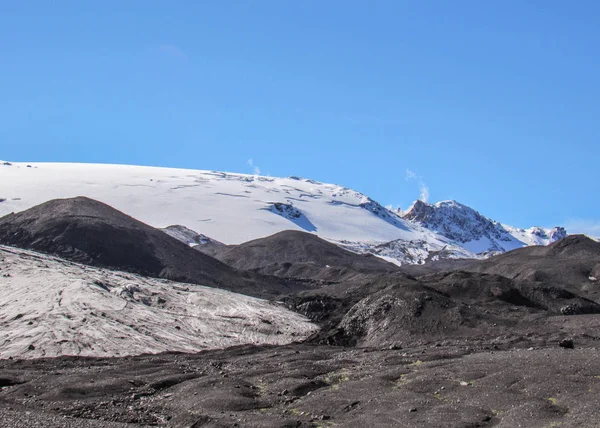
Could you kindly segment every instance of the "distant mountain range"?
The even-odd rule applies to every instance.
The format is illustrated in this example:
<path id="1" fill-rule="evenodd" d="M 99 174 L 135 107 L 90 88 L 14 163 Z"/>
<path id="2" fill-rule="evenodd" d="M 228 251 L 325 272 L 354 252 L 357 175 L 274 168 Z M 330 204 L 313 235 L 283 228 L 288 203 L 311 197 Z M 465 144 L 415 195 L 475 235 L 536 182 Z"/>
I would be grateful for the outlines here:
<path id="1" fill-rule="evenodd" d="M 568 233 L 561 227 L 547 229 L 539 227 L 523 229 L 505 225 L 484 216 L 474 209 L 454 201 L 444 201 L 433 204 L 417 201 L 408 211 L 401 213 L 386 208 L 366 195 L 345 187 L 297 177 L 279 178 L 221 172 L 121 165 L 54 163 L 22 163 L 0 162 L 0 216 L 24 210 L 52 199 L 85 196 L 108 204 L 152 226 L 164 229 L 170 235 L 191 246 L 205 246 L 216 251 L 220 245 L 238 244 L 288 230 L 309 232 L 353 252 L 373 254 L 397 264 L 420 264 L 441 259 L 480 258 L 531 245 L 546 245 L 565 237 Z"/>

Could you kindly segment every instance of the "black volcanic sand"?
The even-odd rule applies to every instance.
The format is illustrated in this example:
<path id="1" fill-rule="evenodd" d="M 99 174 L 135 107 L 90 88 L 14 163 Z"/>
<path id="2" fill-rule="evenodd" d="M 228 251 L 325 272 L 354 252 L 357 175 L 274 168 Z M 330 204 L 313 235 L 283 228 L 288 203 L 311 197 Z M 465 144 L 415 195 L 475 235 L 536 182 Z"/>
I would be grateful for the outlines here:
<path id="1" fill-rule="evenodd" d="M 110 427 L 160 425 L 176 427 L 448 427 L 592 427 L 600 422 L 600 360 L 598 354 L 600 315 L 550 317 L 542 329 L 513 331 L 497 338 L 447 339 L 405 348 L 348 348 L 300 344 L 277 347 L 241 347 L 195 354 L 166 354 L 113 359 L 63 357 L 54 359 L 0 361 L 0 418 L 3 427 Z M 558 347 L 558 338 L 574 338 L 575 350 Z M 561 331 L 557 338 L 552 331 Z"/>
<path id="2" fill-rule="evenodd" d="M 193 249 L 162 231 L 145 224 L 103 203 L 84 197 L 53 200 L 27 210 L 0 218 L 0 243 L 50 254 L 81 263 L 136 273 L 147 276 L 216 287 L 259 297 L 268 297 L 314 287 L 313 282 L 270 277 L 249 272 L 241 272 L 211 257 Z"/>
<path id="3" fill-rule="evenodd" d="M 291 278 L 317 279 L 327 281 L 335 281 L 348 280 L 361 274 L 379 274 L 398 271 L 399 267 L 372 255 L 361 255 L 350 252 L 315 235 L 306 232 L 286 230 L 267 237 L 254 240 L 239 245 L 223 246 L 216 248 L 210 247 L 206 250 L 202 246 L 194 247 L 200 251 L 207 251 L 212 255 L 223 262 L 238 269 L 253 271 L 268 275 Z"/>

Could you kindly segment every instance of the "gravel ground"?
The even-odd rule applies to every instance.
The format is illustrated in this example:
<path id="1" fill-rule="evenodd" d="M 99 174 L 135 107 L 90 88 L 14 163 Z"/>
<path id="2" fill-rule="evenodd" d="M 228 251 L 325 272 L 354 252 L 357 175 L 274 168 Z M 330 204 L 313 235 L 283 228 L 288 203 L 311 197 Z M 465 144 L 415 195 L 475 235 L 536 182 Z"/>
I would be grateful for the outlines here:
<path id="1" fill-rule="evenodd" d="M 581 334 L 575 337 L 575 349 L 566 349 L 530 332 L 495 339 L 493 343 L 484 338 L 458 341 L 448 340 L 405 349 L 347 348 L 299 344 L 281 346 L 239 347 L 193 354 L 167 354 L 105 359 L 73 357 L 32 360 L 0 360 L 0 414 L 5 427 L 108 427 L 139 426 L 206 427 L 477 427 L 595 427 L 600 419 L 600 362 L 597 342 L 591 335 Z M 589 323 L 576 316 L 578 330 L 598 323 L 597 316 L 588 316 Z"/>

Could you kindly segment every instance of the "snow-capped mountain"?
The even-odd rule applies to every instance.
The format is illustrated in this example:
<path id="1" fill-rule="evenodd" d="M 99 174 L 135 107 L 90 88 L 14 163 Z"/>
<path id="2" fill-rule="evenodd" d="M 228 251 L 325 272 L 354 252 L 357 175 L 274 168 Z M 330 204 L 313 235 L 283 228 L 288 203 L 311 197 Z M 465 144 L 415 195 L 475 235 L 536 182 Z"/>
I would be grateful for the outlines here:
<path id="1" fill-rule="evenodd" d="M 50 163 L 11 163 L 0 167 L 0 215 L 24 210 L 51 199 L 85 196 L 105 203 L 152 226 L 162 228 L 173 225 L 180 225 L 226 244 L 236 244 L 263 237 L 285 230 L 313 232 L 326 239 L 381 243 L 397 239 L 410 240 L 425 239 L 443 244 L 446 239 L 415 224 L 406 221 L 359 192 L 339 185 L 322 183 L 297 177 L 279 178 L 221 172 L 121 165 Z"/>
<path id="2" fill-rule="evenodd" d="M 525 243 L 527 245 L 548 245 L 553 242 L 557 241 L 567 236 L 566 230 L 562 227 L 547 228 L 537 227 L 532 227 L 528 229 L 518 228 L 503 224 L 502 227 L 510 233 L 514 237 L 521 242 Z"/>
<path id="3" fill-rule="evenodd" d="M 433 204 L 429 204 L 422 201 L 416 201 L 408 211 L 402 214 L 402 218 L 419 224 L 425 228 L 436 232 L 457 243 L 468 251 L 475 254 L 503 252 L 529 245 L 547 245 L 566 236 L 566 231 L 561 227 L 550 229 L 535 227 L 526 230 L 503 225 L 482 215 L 477 211 L 455 201 L 443 201 Z"/>
<path id="4" fill-rule="evenodd" d="M 0 216 L 27 209 L 51 199 L 85 196 L 108 204 L 154 227 L 167 228 L 166 232 L 191 245 L 210 243 L 236 244 L 263 237 L 285 230 L 297 230 L 313 233 L 352 251 L 373 253 L 396 263 L 421 263 L 438 258 L 483 257 L 488 254 L 534 244 L 546 244 L 565 234 L 563 229 L 548 230 L 537 228 L 526 230 L 505 226 L 484 217 L 470 208 L 455 202 L 444 202 L 432 205 L 418 202 L 403 216 L 384 207 L 366 195 L 346 187 L 297 177 L 280 178 L 212 171 L 118 165 L 58 163 L 20 163 L 0 162 Z"/>

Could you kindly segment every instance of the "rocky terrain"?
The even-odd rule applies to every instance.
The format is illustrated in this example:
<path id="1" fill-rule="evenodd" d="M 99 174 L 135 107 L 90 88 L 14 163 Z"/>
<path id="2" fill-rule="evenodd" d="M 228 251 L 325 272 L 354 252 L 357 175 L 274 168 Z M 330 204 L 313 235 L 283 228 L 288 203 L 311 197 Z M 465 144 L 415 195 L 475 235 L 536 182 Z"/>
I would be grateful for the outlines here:
<path id="1" fill-rule="evenodd" d="M 542 251 L 554 254 L 558 252 L 560 261 L 545 260 L 544 265 L 540 267 L 539 258 L 521 260 L 521 269 L 535 272 L 536 277 L 509 277 L 493 272 L 487 273 L 494 265 L 493 258 L 486 261 L 474 262 L 453 269 L 446 264 L 441 265 L 440 273 L 433 268 L 417 273 L 401 272 L 326 285 L 318 289 L 298 293 L 288 299 L 288 305 L 324 326 L 314 339 L 320 343 L 344 345 L 370 345 L 419 344 L 425 336 L 437 340 L 444 337 L 490 337 L 506 334 L 515 329 L 533 329 L 542 330 L 548 318 L 561 315 L 600 314 L 600 306 L 597 302 L 598 283 L 590 274 L 600 260 L 600 244 L 585 237 L 574 236 L 545 247 L 534 247 L 520 251 Z M 510 258 L 510 252 L 498 258 Z M 570 259 L 567 254 L 578 255 Z M 560 269 L 561 275 L 553 274 Z"/>
<path id="2" fill-rule="evenodd" d="M 598 316 L 557 318 L 555 328 L 562 327 L 561 336 L 574 335 L 576 349 L 559 348 L 558 342 L 524 331 L 514 331 L 512 335 L 492 339 L 471 341 L 447 339 L 406 348 L 346 348 L 302 344 L 273 347 L 241 347 L 190 354 L 168 354 L 110 359 L 60 357 L 56 359 L 0 361 L 0 417 L 5 427 L 107 427 L 156 426 L 183 427 L 453 427 L 595 427 L 600 417 L 600 364 L 597 337 L 582 335 L 600 328 Z"/>
<path id="3" fill-rule="evenodd" d="M 96 201 L 79 198 L 50 202 L 0 219 L 0 244 L 0 281 L 0 417 L 6 427 L 88 427 L 160 426 L 181 427 L 568 427 L 595 426 L 600 416 L 600 363 L 598 359 L 600 243 L 583 236 L 569 236 L 547 245 L 521 248 L 481 260 L 430 259 L 426 264 L 398 266 L 372 256 L 355 254 L 305 231 L 289 231 L 238 245 L 218 243 L 181 227 L 171 227 L 166 234 Z M 271 302 L 247 296 L 270 296 Z M 190 278 L 188 285 L 171 279 Z"/>

